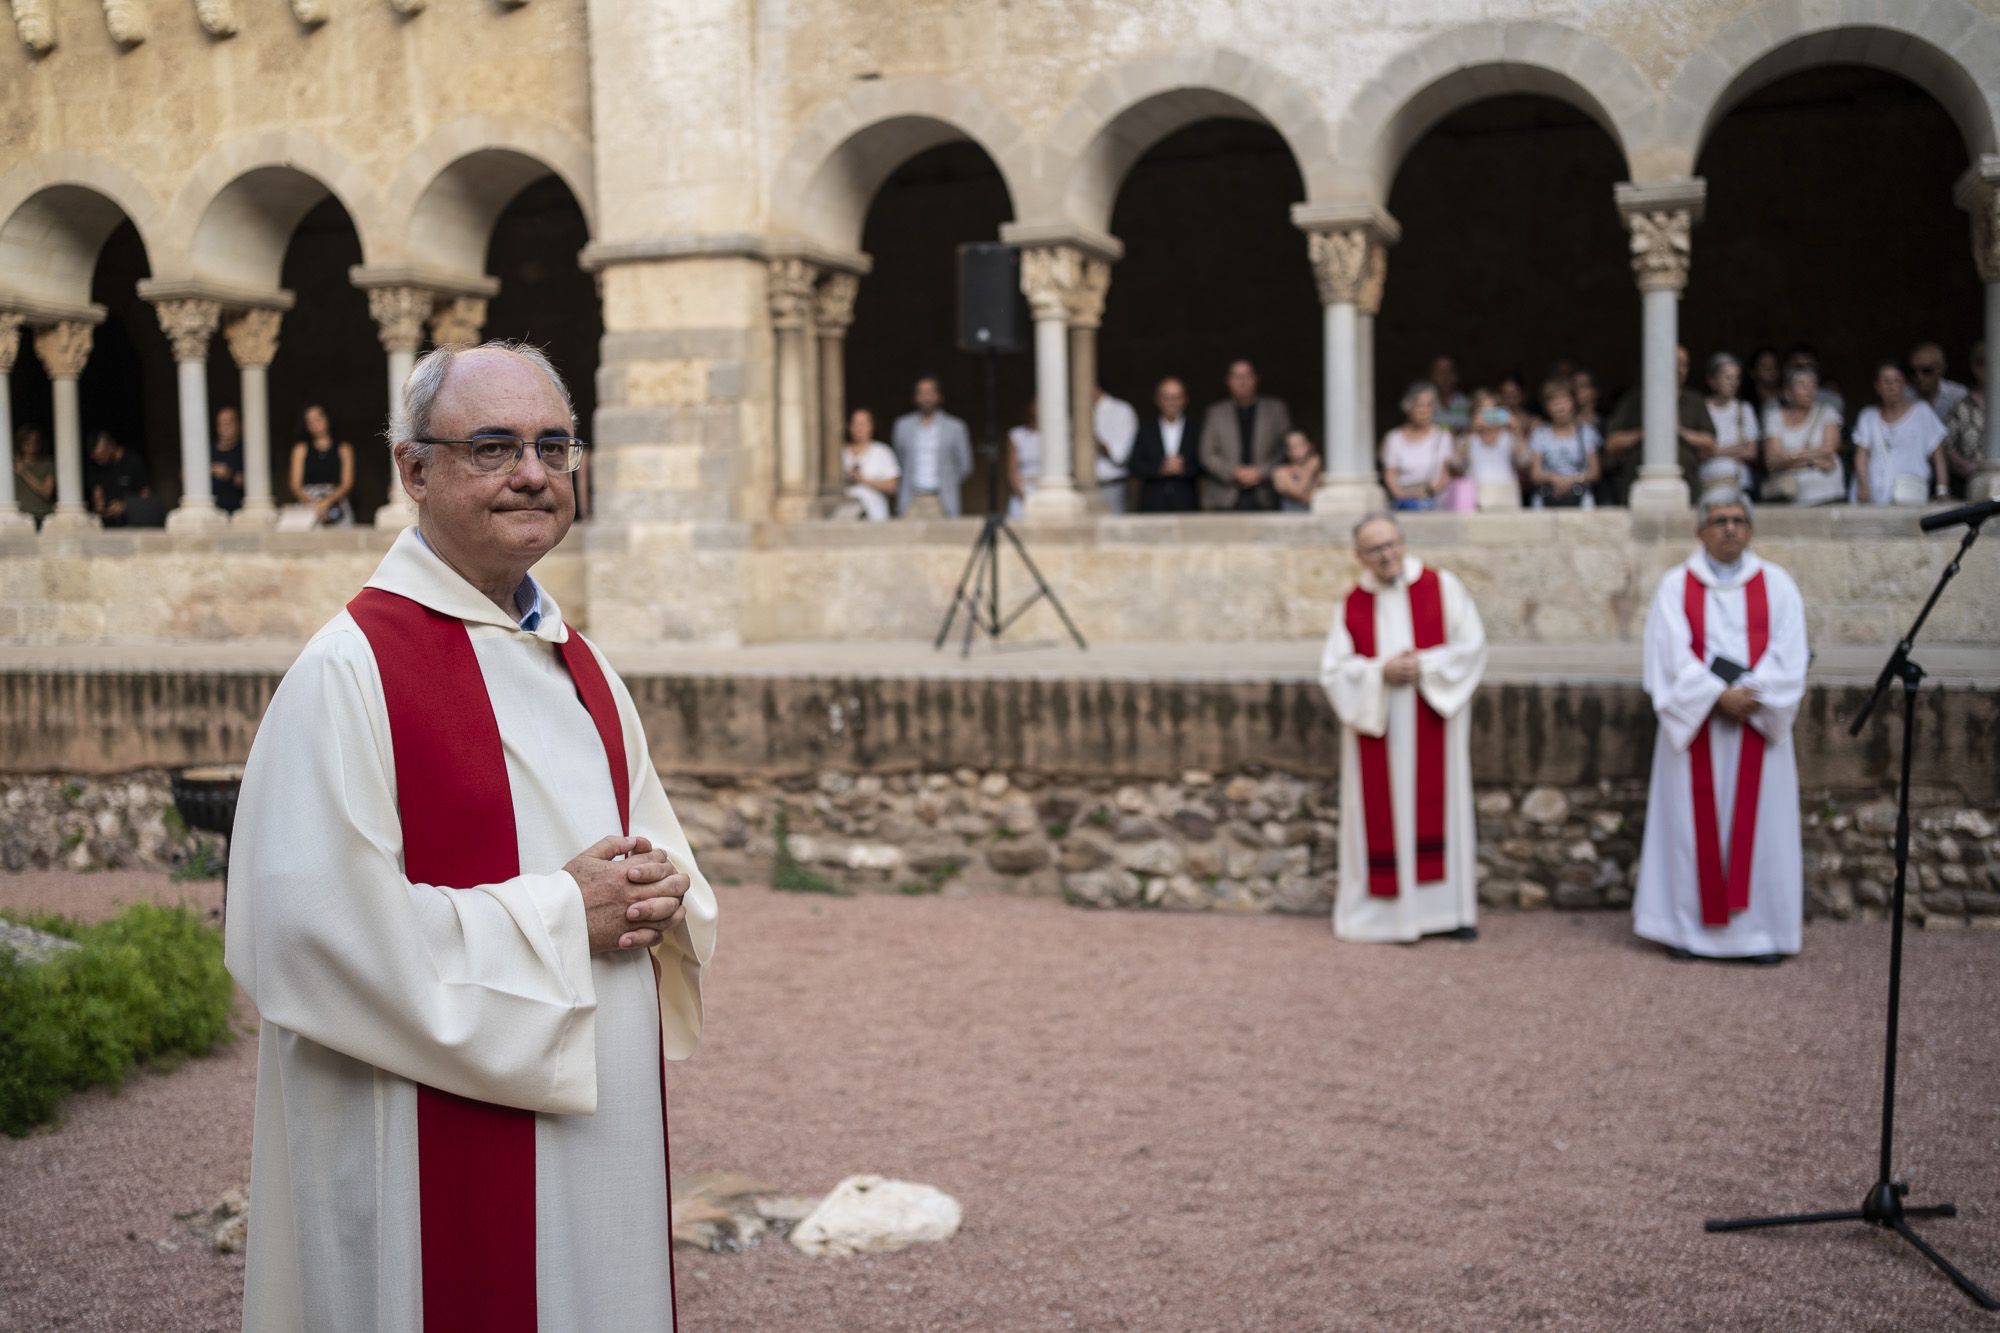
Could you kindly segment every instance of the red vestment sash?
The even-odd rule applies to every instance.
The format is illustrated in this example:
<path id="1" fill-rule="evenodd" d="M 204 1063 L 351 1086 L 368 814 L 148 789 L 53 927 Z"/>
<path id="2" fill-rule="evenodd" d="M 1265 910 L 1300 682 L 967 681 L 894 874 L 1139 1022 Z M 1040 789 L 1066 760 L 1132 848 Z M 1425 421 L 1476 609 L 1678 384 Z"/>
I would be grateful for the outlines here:
<path id="1" fill-rule="evenodd" d="M 407 879 L 457 889 L 504 882 L 520 874 L 517 831 L 499 730 L 478 662 L 463 622 L 396 594 L 370 588 L 357 595 L 347 608 L 368 639 L 382 680 L 392 739 Z M 425 1333 L 531 1333 L 537 1327 L 534 1114 L 418 1086 L 418 1140 L 423 1310 Z M 629 831 L 629 775 L 615 698 L 582 637 L 571 631 L 560 653 L 604 746 L 623 831 Z"/>
<path id="2" fill-rule="evenodd" d="M 1704 719 L 1689 748 L 1699 896 L 1704 927 L 1723 927 L 1748 906 L 1761 782 L 1766 744 L 1762 733 L 1750 725 L 1743 725 L 1727 866 L 1721 848 L 1709 719 Z M 1766 581 L 1761 571 L 1745 584 L 1749 666 L 1754 668 L 1769 644 L 1769 613 Z M 1691 648 L 1696 661 L 1706 663 L 1706 587 L 1689 570 L 1684 581 L 1684 608 L 1690 627 Z"/>
<path id="3" fill-rule="evenodd" d="M 1431 883 L 1445 878 L 1447 722 L 1418 691 L 1416 706 L 1415 763 L 1415 883 Z M 1370 897 L 1398 897 L 1397 858 L 1387 737 L 1356 736 L 1361 781 Z M 1421 650 L 1439 646 L 1446 642 L 1441 581 L 1435 571 L 1427 568 L 1408 588 L 1414 647 Z M 1345 624 L 1358 656 L 1376 657 L 1375 595 L 1359 585 L 1350 592 L 1345 608 Z"/>

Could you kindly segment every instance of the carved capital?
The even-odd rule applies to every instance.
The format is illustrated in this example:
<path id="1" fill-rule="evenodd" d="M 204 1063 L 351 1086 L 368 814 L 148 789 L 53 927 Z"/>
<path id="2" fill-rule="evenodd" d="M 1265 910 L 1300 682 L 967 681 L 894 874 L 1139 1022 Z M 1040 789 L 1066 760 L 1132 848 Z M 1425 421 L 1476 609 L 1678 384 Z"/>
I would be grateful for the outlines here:
<path id="1" fill-rule="evenodd" d="M 827 274 L 820 282 L 815 292 L 815 324 L 821 337 L 843 337 L 852 323 L 859 284 L 859 275 L 835 271 Z"/>
<path id="2" fill-rule="evenodd" d="M 1058 320 L 1068 324 L 1079 286 L 1085 282 L 1084 268 L 1089 261 L 1082 251 L 1071 246 L 1028 246 L 1021 251 L 1021 288 L 1036 321 Z"/>
<path id="3" fill-rule="evenodd" d="M 217 301 L 191 298 L 163 300 L 156 303 L 156 311 L 162 329 L 171 344 L 176 363 L 206 361 L 208 348 L 220 322 L 221 308 Z"/>
<path id="4" fill-rule="evenodd" d="M 20 332 L 24 317 L 18 313 L 0 311 L 0 377 L 10 374 L 16 362 L 20 345 Z"/>
<path id="5" fill-rule="evenodd" d="M 369 309 L 378 326 L 378 339 L 386 352 L 415 352 L 422 344 L 425 324 L 434 304 L 434 295 L 425 289 L 407 286 L 374 287 L 368 290 Z"/>
<path id="6" fill-rule="evenodd" d="M 147 15 L 139 0 L 103 0 L 102 7 L 109 35 L 115 42 L 127 47 L 141 44 L 147 37 Z"/>
<path id="7" fill-rule="evenodd" d="M 432 341 L 439 345 L 472 345 L 479 341 L 487 311 L 487 299 L 479 297 L 460 296 L 452 299 L 436 310 L 431 316 L 429 322 Z"/>
<path id="8" fill-rule="evenodd" d="M 307 28 L 315 28 L 325 23 L 329 17 L 326 0 L 290 0 L 290 10 L 296 22 Z"/>
<path id="9" fill-rule="evenodd" d="M 794 257 L 772 259 L 768 265 L 768 299 L 774 325 L 781 329 L 802 329 L 813 314 L 814 290 L 818 277 L 818 267 L 805 260 Z"/>
<path id="10" fill-rule="evenodd" d="M 1630 234 L 1630 253 L 1634 273 L 1641 291 L 1666 290 L 1681 292 L 1687 284 L 1691 251 L 1691 233 L 1694 217 L 1692 209 L 1631 210 L 1624 214 Z"/>
<path id="11" fill-rule="evenodd" d="M 269 367 L 278 349 L 282 312 L 274 309 L 251 309 L 235 313 L 224 322 L 223 332 L 233 360 L 239 368 Z"/>
<path id="12" fill-rule="evenodd" d="M 34 349 L 51 379 L 74 379 L 81 374 L 88 360 L 94 337 L 94 325 L 81 321 L 67 321 L 35 329 Z"/>
<path id="13" fill-rule="evenodd" d="M 11 8 L 18 39 L 31 54 L 38 56 L 47 54 L 56 44 L 56 36 L 48 0 L 11 0 Z"/>
<path id="14" fill-rule="evenodd" d="M 235 35 L 240 28 L 233 0 L 196 0 L 196 11 L 198 20 L 204 31 L 213 37 L 224 38 Z"/>
<path id="15" fill-rule="evenodd" d="M 1068 322 L 1071 328 L 1099 329 L 1111 277 L 1111 265 L 1103 259 L 1086 255 L 1081 258 L 1076 283 L 1070 293 L 1068 303 Z"/>
<path id="16" fill-rule="evenodd" d="M 1341 304 L 1358 304 L 1371 263 L 1371 251 L 1380 249 L 1380 243 L 1366 226 L 1352 226 L 1309 232 L 1309 256 L 1322 306 Z"/>
<path id="17" fill-rule="evenodd" d="M 1356 294 L 1356 307 L 1359 314 L 1371 317 L 1378 315 L 1381 307 L 1386 279 L 1387 246 L 1379 241 L 1369 247 L 1364 272 Z"/>

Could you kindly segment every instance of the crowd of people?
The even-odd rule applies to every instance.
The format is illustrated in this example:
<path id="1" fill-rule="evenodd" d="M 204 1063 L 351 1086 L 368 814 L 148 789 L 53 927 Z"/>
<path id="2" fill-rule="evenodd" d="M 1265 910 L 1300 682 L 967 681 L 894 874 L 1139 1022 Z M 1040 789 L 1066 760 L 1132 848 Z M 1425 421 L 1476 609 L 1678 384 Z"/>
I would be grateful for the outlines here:
<path id="1" fill-rule="evenodd" d="M 1837 386 L 1822 379 L 1817 355 L 1810 345 L 1759 349 L 1745 361 L 1724 350 L 1706 358 L 1700 387 L 1691 385 L 1688 350 L 1678 349 L 1677 460 L 1691 495 L 1728 485 L 1762 503 L 1802 506 L 1842 503 L 1921 505 L 1960 496 L 1981 466 L 1986 407 L 1983 344 L 1970 348 L 1970 384 L 1951 379 L 1942 347 L 1926 341 L 1901 360 L 1884 360 L 1874 368 L 1870 402 L 1854 412 Z M 1440 354 L 1399 399 L 1400 421 L 1380 439 L 1375 461 L 1392 507 L 1400 511 L 1621 506 L 1627 503 L 1644 454 L 1642 397 L 1634 387 L 1606 411 L 1597 375 L 1571 361 L 1558 361 L 1532 392 L 1521 374 L 1505 374 L 1490 388 L 1462 389 L 1454 358 Z M 1108 512 L 1305 511 L 1323 473 L 1322 452 L 1293 422 L 1284 400 L 1261 393 L 1254 364 L 1240 359 L 1227 367 L 1224 396 L 1193 421 L 1187 387 L 1178 377 L 1161 379 L 1146 413 L 1098 387 L 1091 413 L 1096 489 Z M 959 486 L 972 472 L 970 436 L 963 421 L 945 410 L 938 380 L 918 379 L 911 411 L 895 419 L 888 444 L 877 439 L 875 414 L 859 408 L 850 416 L 844 461 L 850 516 L 871 519 L 960 512 Z M 1033 402 L 1007 435 L 1003 467 L 1010 514 L 1018 516 L 1042 479 L 1043 448 Z"/>

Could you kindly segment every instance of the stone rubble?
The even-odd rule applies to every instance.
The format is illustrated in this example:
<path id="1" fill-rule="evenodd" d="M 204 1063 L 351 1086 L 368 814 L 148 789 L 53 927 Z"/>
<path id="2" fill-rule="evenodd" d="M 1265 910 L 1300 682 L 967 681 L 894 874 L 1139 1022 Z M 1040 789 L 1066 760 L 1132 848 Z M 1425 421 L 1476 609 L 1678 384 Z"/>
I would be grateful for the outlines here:
<path id="1" fill-rule="evenodd" d="M 956 1199 L 930 1186 L 873 1175 L 854 1175 L 845 1179 L 790 1231 L 789 1242 L 805 1253 L 819 1257 L 894 1252 L 915 1244 L 948 1240 L 957 1233 L 964 1216 Z"/>

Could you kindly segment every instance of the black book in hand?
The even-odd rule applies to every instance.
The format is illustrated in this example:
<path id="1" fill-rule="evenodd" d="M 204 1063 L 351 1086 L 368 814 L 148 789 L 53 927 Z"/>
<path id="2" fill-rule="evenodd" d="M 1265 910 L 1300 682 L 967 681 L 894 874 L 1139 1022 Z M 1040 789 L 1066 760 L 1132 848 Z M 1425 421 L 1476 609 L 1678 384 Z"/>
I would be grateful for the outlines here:
<path id="1" fill-rule="evenodd" d="M 1734 685 L 1738 679 L 1750 669 L 1745 665 L 1725 656 L 1718 654 L 1710 664 L 1710 671 L 1728 685 Z"/>

